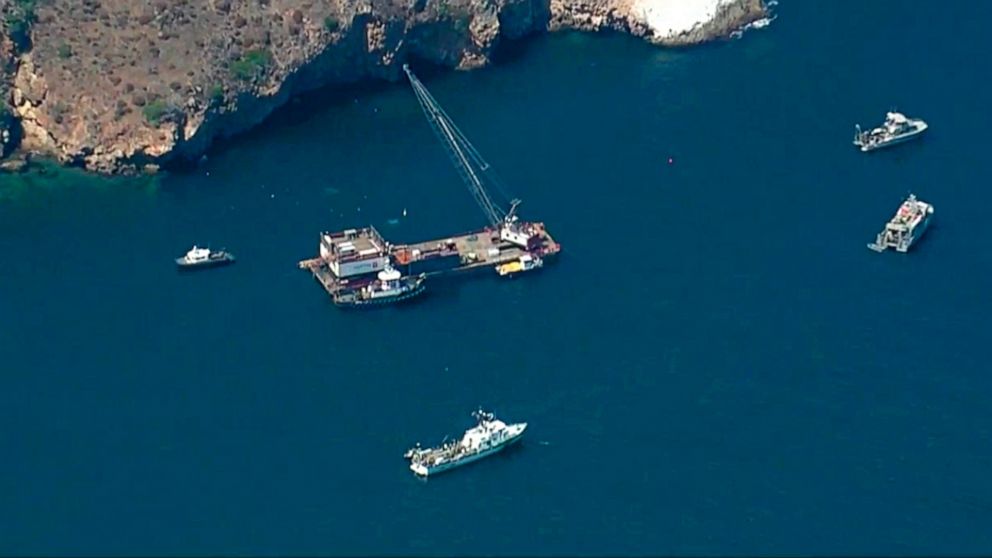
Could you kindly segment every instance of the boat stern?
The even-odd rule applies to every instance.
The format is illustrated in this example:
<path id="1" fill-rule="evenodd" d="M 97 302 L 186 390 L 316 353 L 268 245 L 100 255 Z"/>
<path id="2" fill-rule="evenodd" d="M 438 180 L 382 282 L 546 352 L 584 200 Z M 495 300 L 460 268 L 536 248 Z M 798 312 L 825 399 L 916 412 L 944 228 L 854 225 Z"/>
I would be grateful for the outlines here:
<path id="1" fill-rule="evenodd" d="M 425 477 L 429 475 L 429 469 L 424 465 L 420 463 L 411 463 L 410 470 L 419 476 Z"/>

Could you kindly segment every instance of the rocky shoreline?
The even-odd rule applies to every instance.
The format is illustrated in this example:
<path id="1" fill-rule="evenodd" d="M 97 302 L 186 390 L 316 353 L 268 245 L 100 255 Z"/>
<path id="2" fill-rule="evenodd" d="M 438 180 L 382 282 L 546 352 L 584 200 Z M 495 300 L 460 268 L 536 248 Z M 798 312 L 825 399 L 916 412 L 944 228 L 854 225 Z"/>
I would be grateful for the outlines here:
<path id="1" fill-rule="evenodd" d="M 707 2 L 716 8 L 712 16 L 676 33 L 659 34 L 644 15 L 645 0 L 313 0 L 299 2 L 259 0 L 250 3 L 225 0 L 157 0 L 138 2 L 119 0 L 0 0 L 5 30 L 0 43 L 0 157 L 16 152 L 3 166 L 13 168 L 27 155 L 35 154 L 105 174 L 151 171 L 176 160 L 198 158 L 215 140 L 250 129 L 296 95 L 319 88 L 370 79 L 399 80 L 403 63 L 414 59 L 463 70 L 486 66 L 499 45 L 534 33 L 564 29 L 622 31 L 665 46 L 691 45 L 728 36 L 743 26 L 768 15 L 763 0 L 679 0 L 683 2 Z"/>

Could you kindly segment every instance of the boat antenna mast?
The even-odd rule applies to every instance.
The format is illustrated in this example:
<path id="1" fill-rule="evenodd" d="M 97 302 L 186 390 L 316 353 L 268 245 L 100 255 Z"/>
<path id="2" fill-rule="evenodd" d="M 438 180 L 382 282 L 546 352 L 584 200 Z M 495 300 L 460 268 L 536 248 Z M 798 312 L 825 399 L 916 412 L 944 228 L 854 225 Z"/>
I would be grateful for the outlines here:
<path id="1" fill-rule="evenodd" d="M 504 212 L 492 199 L 483 184 L 479 174 L 488 170 L 490 166 L 449 117 L 426 88 L 413 73 L 407 64 L 403 64 L 403 69 L 407 76 L 426 117 L 448 153 L 469 190 L 493 227 L 500 228 L 514 220 L 514 212 L 521 201 L 513 199 L 509 212 Z"/>

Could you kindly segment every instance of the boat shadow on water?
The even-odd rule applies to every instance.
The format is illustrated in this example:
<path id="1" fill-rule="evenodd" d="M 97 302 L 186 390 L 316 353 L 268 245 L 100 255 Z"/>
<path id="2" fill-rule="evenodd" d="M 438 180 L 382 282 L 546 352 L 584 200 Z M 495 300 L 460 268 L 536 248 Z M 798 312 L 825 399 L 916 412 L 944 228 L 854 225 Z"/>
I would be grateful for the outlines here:
<path id="1" fill-rule="evenodd" d="M 928 138 L 924 137 L 890 147 L 883 148 L 859 154 L 868 156 L 876 159 L 880 158 L 896 162 L 902 164 L 922 156 L 927 152 L 926 145 Z"/>
<path id="2" fill-rule="evenodd" d="M 351 312 L 369 312 L 389 310 L 403 312 L 417 309 L 426 302 L 431 299 L 431 290 L 429 286 L 420 293 L 415 296 L 398 301 L 390 302 L 381 304 L 359 305 L 338 305 L 339 309 Z"/>
<path id="3" fill-rule="evenodd" d="M 941 235 L 941 227 L 932 220 L 924 234 L 915 240 L 913 242 L 907 253 L 899 254 L 900 256 L 915 255 L 916 259 L 928 252 L 927 245 L 932 241 L 932 237 L 936 235 L 939 239 Z"/>
<path id="4" fill-rule="evenodd" d="M 855 149 L 854 153 L 859 156 L 874 159 L 884 159 L 900 163 L 904 163 L 910 160 L 918 158 L 928 151 L 927 144 L 933 141 L 933 131 L 928 132 L 912 139 L 897 143 L 893 145 L 870 150 L 865 152 Z"/>
<path id="5" fill-rule="evenodd" d="M 218 272 L 218 269 L 232 267 L 235 261 L 219 261 L 217 262 L 211 262 L 207 264 L 195 265 L 189 265 L 185 266 L 181 265 L 174 266 L 179 274 L 183 275 L 200 273 L 208 271 L 213 271 Z"/>
<path id="6" fill-rule="evenodd" d="M 175 266 L 178 273 L 183 275 L 199 273 L 209 271 L 216 271 L 221 268 L 232 267 L 233 264 L 218 264 L 210 266 L 201 266 L 185 267 Z"/>
<path id="7" fill-rule="evenodd" d="M 426 283 L 427 287 L 425 293 L 415 298 L 392 306 L 403 306 L 412 307 L 411 303 L 424 300 L 431 293 L 433 302 L 438 303 L 443 299 L 443 304 L 457 304 L 464 294 L 471 296 L 476 289 L 482 289 L 489 291 L 507 286 L 513 286 L 517 281 L 536 282 L 549 271 L 545 269 L 539 269 L 516 273 L 508 276 L 499 276 L 493 268 L 486 267 L 447 275 L 440 275 L 428 278 Z"/>
<path id="8" fill-rule="evenodd" d="M 391 310 L 398 312 L 404 312 L 421 311 L 424 305 L 437 305 L 452 306 L 457 305 L 462 298 L 465 289 L 473 287 L 465 277 L 451 276 L 435 276 L 427 279 L 426 286 L 423 292 L 416 296 L 399 301 L 383 304 L 355 306 L 339 306 L 340 309 L 355 312 L 363 312 Z M 489 280 L 502 282 L 510 280 L 494 275 Z M 482 284 L 484 288 L 495 286 Z M 487 277 L 482 279 L 487 282 Z"/>
<path id="9" fill-rule="evenodd" d="M 918 238 L 914 241 L 909 251 L 910 252 L 917 252 L 921 250 L 925 250 L 927 245 L 931 242 L 934 235 L 940 236 L 941 232 L 940 227 L 932 217 L 930 222 L 927 226 L 927 230 Z"/>

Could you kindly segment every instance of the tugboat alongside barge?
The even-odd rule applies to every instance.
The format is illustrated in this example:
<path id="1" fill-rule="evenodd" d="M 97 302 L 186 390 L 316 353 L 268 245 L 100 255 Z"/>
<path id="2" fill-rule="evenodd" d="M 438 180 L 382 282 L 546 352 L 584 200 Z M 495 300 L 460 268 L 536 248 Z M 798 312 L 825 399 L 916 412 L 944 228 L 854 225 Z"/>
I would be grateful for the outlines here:
<path id="1" fill-rule="evenodd" d="M 426 288 L 425 284 L 426 276 L 422 274 L 415 276 L 404 276 L 397 270 L 389 267 L 378 273 L 376 279 L 357 288 L 343 290 L 333 294 L 333 300 L 336 305 L 344 307 L 361 307 L 399 302 L 413 298 L 423 293 Z"/>
<path id="2" fill-rule="evenodd" d="M 411 461 L 410 469 L 419 476 L 426 477 L 468 464 L 498 452 L 520 440 L 528 423 L 507 424 L 495 418 L 494 414 L 480 409 L 471 415 L 477 420 L 477 425 L 465 432 L 460 440 L 445 443 L 435 448 L 421 448 L 419 444 L 407 451 L 403 457 Z"/>

